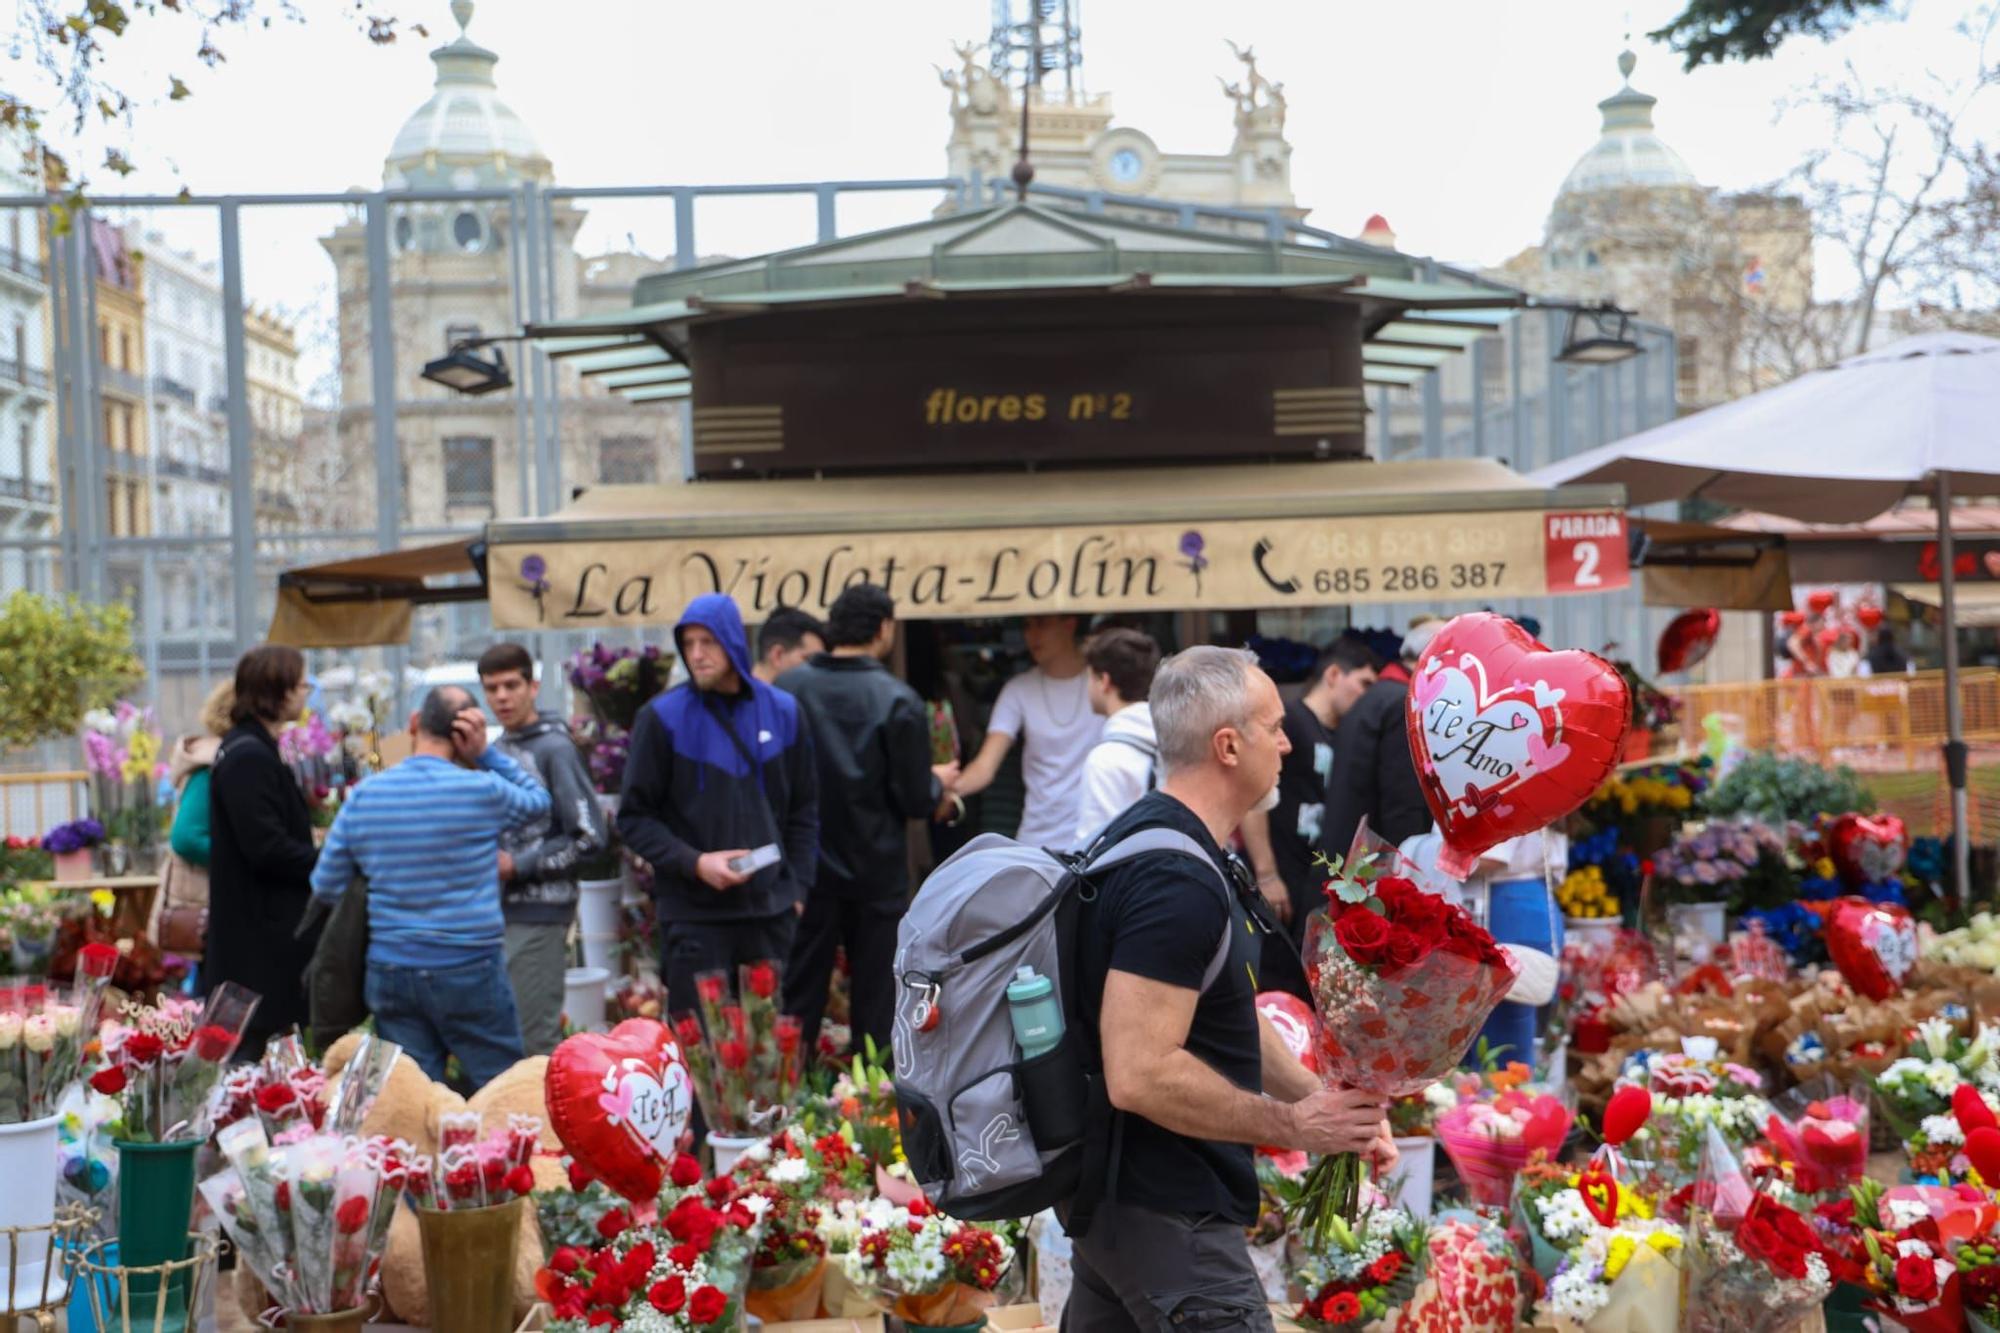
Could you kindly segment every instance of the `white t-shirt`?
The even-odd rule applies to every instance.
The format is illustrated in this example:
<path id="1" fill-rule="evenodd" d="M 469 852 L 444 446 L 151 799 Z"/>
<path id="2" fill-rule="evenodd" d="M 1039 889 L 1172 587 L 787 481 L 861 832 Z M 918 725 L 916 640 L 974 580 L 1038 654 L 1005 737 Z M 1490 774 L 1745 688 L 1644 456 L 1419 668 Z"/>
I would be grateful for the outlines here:
<path id="1" fill-rule="evenodd" d="M 1081 777 L 1085 760 L 1097 740 L 1104 721 L 1089 706 L 1087 671 L 1066 679 L 1053 679 L 1036 668 L 1010 679 L 1000 692 L 987 731 L 1007 735 L 1021 746 L 1026 799 L 1017 840 L 1032 846 L 1067 848 L 1076 829 Z"/>

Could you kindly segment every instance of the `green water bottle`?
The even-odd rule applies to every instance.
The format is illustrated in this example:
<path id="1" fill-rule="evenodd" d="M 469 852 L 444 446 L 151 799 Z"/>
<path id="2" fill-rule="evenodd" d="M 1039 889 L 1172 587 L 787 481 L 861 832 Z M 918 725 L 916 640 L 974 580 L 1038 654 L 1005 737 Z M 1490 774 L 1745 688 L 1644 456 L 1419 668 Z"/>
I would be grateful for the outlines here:
<path id="1" fill-rule="evenodd" d="M 1011 1021 L 1023 1059 L 1032 1059 L 1055 1048 L 1063 1037 L 1064 1027 L 1060 1006 L 1055 996 L 1052 980 L 1036 973 L 1031 966 L 1023 965 L 1017 969 L 1015 978 L 1007 987 Z"/>

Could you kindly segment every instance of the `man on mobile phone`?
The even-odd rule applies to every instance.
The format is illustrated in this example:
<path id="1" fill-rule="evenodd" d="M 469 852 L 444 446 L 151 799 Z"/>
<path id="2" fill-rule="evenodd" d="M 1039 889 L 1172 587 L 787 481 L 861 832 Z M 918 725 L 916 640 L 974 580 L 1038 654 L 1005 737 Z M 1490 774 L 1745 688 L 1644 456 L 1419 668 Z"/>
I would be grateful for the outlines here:
<path id="1" fill-rule="evenodd" d="M 653 867 L 669 1013 L 696 1009 L 695 976 L 759 961 L 785 962 L 800 908 L 813 881 L 818 848 L 818 783 L 811 742 L 794 698 L 756 678 L 741 615 L 727 594 L 695 597 L 675 628 L 675 640 L 689 678 L 640 710 L 633 732 L 616 827 L 627 848 Z M 776 861 L 758 868 L 753 852 L 776 846 Z"/>

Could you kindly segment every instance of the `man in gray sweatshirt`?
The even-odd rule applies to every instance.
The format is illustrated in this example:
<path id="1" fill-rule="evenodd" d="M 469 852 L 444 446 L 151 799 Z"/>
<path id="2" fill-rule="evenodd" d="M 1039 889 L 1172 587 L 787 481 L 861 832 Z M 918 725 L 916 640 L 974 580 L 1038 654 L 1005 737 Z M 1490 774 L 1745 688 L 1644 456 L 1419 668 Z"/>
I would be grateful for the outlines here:
<path id="1" fill-rule="evenodd" d="M 503 642 L 484 653 L 476 666 L 488 705 L 505 730 L 496 747 L 539 778 L 551 795 L 550 813 L 516 827 L 503 837 L 499 860 L 507 964 L 521 1022 L 523 1050 L 527 1056 L 550 1054 L 560 1040 L 569 929 L 575 914 L 579 891 L 577 869 L 610 845 L 605 820 L 580 753 L 560 715 L 540 712 L 534 660 L 523 646 Z"/>

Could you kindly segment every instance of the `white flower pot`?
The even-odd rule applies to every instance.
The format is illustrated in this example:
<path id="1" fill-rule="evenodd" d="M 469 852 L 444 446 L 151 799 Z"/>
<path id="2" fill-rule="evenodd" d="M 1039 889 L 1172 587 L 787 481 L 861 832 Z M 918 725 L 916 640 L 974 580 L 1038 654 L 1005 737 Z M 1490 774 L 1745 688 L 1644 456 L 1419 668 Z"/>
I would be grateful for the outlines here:
<path id="1" fill-rule="evenodd" d="M 565 992 L 564 1015 L 572 1029 L 581 1032 L 602 1032 L 606 1030 L 607 989 L 611 973 L 607 968 L 586 966 L 581 968 L 568 968 L 565 973 Z"/>
<path id="2" fill-rule="evenodd" d="M 1575 944 L 1586 947 L 1594 947 L 1614 941 L 1623 924 L 1618 917 L 1596 918 L 1564 917 L 1564 935 L 1566 944 Z"/>
<path id="3" fill-rule="evenodd" d="M 1407 1210 L 1418 1219 L 1430 1217 L 1435 1173 L 1436 1140 L 1429 1136 L 1398 1137 L 1394 1141 L 1400 1155 L 1398 1163 L 1391 1173 L 1389 1185 L 1393 1187 L 1393 1202 L 1397 1206 Z"/>
<path id="4" fill-rule="evenodd" d="M 617 963 L 619 939 L 616 932 L 604 935 L 585 933 L 580 937 L 585 967 L 614 972 L 620 970 Z"/>
<path id="5" fill-rule="evenodd" d="M 1703 939 L 1720 946 L 1726 939 L 1727 931 L 1726 903 L 1679 904 L 1669 909 L 1669 925 L 1677 936 L 1682 935 Z"/>
<path id="6" fill-rule="evenodd" d="M 58 1114 L 33 1121 L 0 1125 L 0 1180 L 6 1180 L 7 1188 L 0 1191 L 0 1227 L 48 1227 L 54 1220 L 58 1163 Z M 49 1260 L 51 1234 L 45 1232 L 20 1235 L 13 1259 L 13 1282 L 10 1305 L 29 1310 L 41 1302 L 44 1276 Z M 67 1278 L 59 1274 L 49 1280 L 48 1293 L 51 1300 L 66 1290 Z"/>
<path id="7" fill-rule="evenodd" d="M 584 880 L 579 883 L 578 922 L 583 936 L 617 936 L 620 916 L 620 902 L 625 884 L 621 877 L 607 880 Z"/>
<path id="8" fill-rule="evenodd" d="M 726 1176 L 739 1158 L 751 1148 L 764 1141 L 762 1137 L 720 1135 L 711 1133 L 706 1137 L 712 1156 L 711 1177 Z"/>

